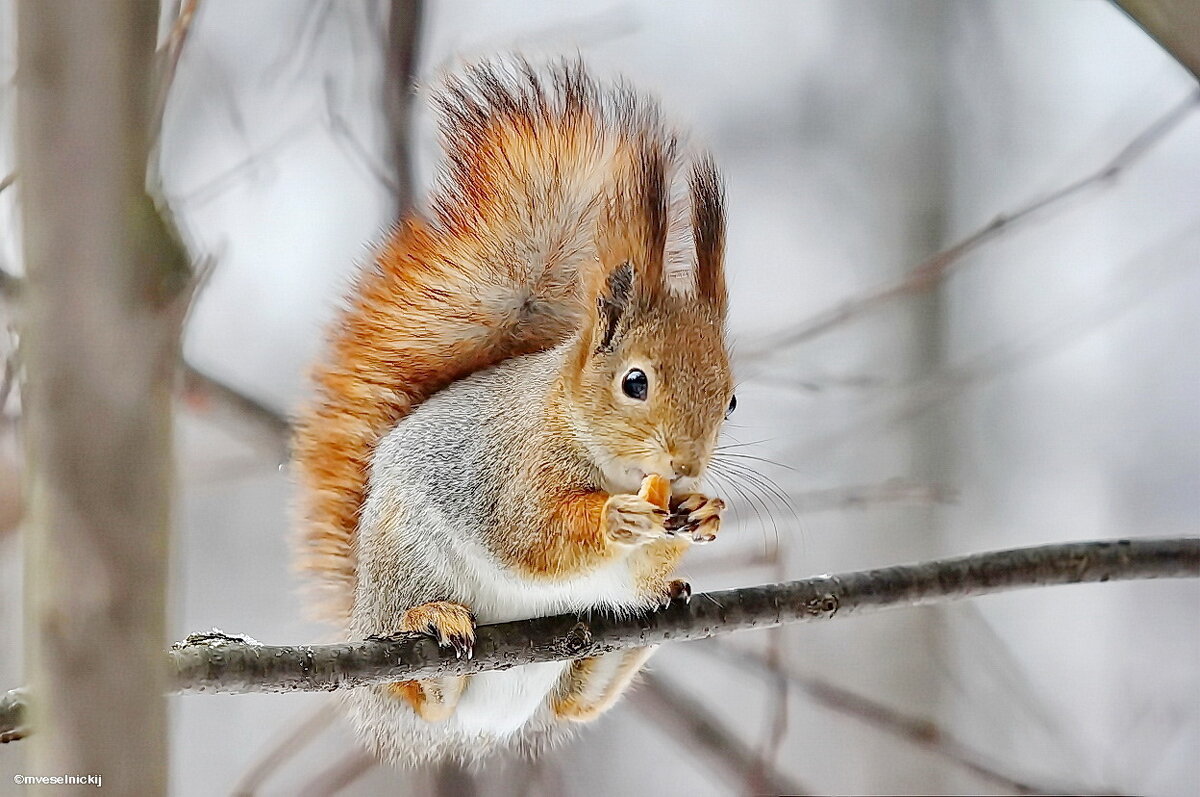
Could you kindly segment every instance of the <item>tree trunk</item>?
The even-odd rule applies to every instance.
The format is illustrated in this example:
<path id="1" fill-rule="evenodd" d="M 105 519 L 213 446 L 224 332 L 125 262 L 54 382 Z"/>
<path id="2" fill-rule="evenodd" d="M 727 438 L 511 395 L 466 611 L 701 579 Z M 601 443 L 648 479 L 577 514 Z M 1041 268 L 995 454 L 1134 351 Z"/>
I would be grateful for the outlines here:
<path id="1" fill-rule="evenodd" d="M 27 432 L 28 516 L 26 630 L 33 717 L 38 732 L 31 744 L 30 772 L 44 775 L 99 775 L 105 790 L 120 794 L 160 794 L 167 789 L 166 673 L 160 653 L 166 642 L 165 595 L 172 465 L 170 391 L 178 347 L 179 299 L 187 272 L 181 252 L 145 191 L 158 7 L 143 0 L 22 0 L 18 6 L 18 138 L 27 283 L 19 309 L 27 379 L 23 402 Z M 95 793 L 95 783 L 67 788 Z"/>

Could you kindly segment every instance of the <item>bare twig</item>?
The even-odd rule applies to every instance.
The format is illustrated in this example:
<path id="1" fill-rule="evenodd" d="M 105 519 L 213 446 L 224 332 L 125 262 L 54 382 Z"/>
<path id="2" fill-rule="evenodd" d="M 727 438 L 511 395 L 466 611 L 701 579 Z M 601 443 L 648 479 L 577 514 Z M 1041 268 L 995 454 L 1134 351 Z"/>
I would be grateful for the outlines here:
<path id="1" fill-rule="evenodd" d="M 410 160 L 410 122 L 424 9 L 423 0 L 391 0 L 388 7 L 389 12 L 383 85 L 383 108 L 390 147 L 391 171 L 397 215 L 404 216 L 411 210 L 413 189 L 412 168 Z"/>
<path id="2" fill-rule="evenodd" d="M 338 715 L 336 703 L 331 700 L 322 703 L 316 710 L 306 714 L 293 726 L 289 724 L 287 731 L 276 740 L 248 766 L 231 791 L 234 797 L 252 797 L 270 777 L 297 754 L 306 744 L 331 725 Z"/>
<path id="3" fill-rule="evenodd" d="M 699 639 L 734 631 L 859 614 L 887 608 L 925 604 L 1033 586 L 1142 578 L 1200 576 L 1200 537 L 1157 540 L 1126 540 L 1062 544 L 1019 549 L 698 595 L 688 604 L 676 603 L 659 612 L 625 618 L 598 615 L 582 620 L 573 614 L 479 627 L 474 659 L 458 659 L 428 638 L 408 636 L 322 646 L 281 647 L 234 643 L 219 639 L 180 645 L 170 653 L 175 689 L 184 692 L 268 692 L 329 689 L 449 674 L 467 674 L 544 661 L 562 660 L 673 641 Z"/>
<path id="4" fill-rule="evenodd" d="M 641 674 L 642 685 L 631 705 L 662 727 L 667 728 L 673 742 L 683 733 L 696 744 L 684 745 L 685 749 L 706 753 L 701 757 L 705 763 L 725 770 L 731 784 L 745 786 L 749 781 L 754 783 L 754 793 L 794 795 L 811 794 L 810 790 L 782 773 L 767 766 L 753 750 L 740 739 L 729 732 L 724 723 L 699 701 L 684 693 L 664 678 L 647 671 Z"/>
<path id="5" fill-rule="evenodd" d="M 158 77 L 159 83 L 152 114 L 151 130 L 157 135 L 160 130 L 170 90 L 174 81 L 180 59 L 199 6 L 199 0 L 183 0 L 179 13 L 174 19 L 168 36 L 159 52 L 160 64 Z"/>
<path id="6" fill-rule="evenodd" d="M 1060 311 L 1051 323 L 1043 325 L 1031 333 L 993 347 L 963 362 L 897 386 L 900 395 L 877 410 L 858 415 L 840 429 L 824 430 L 790 450 L 789 458 L 803 462 L 808 454 L 834 449 L 849 439 L 878 434 L 910 419 L 981 384 L 1028 366 L 1097 330 L 1172 285 L 1174 281 L 1189 273 L 1195 261 L 1192 254 L 1200 240 L 1200 225 L 1192 224 L 1179 233 L 1131 259 L 1108 285 L 1096 289 L 1092 305 L 1084 308 Z"/>
<path id="7" fill-rule="evenodd" d="M 324 797 L 338 793 L 378 765 L 380 760 L 365 748 L 356 747 L 330 767 L 313 778 L 300 793 L 302 797 Z"/>
<path id="8" fill-rule="evenodd" d="M 28 735 L 29 731 L 26 721 L 28 714 L 28 691 L 22 688 L 11 690 L 0 696 L 0 744 L 19 740 Z"/>
<path id="9" fill-rule="evenodd" d="M 281 459 L 286 458 L 290 436 L 290 423 L 286 417 L 267 405 L 248 396 L 184 362 L 181 368 L 182 376 L 181 395 L 189 409 L 204 413 L 212 413 L 249 428 L 278 454 Z"/>
<path id="10" fill-rule="evenodd" d="M 705 638 L 738 630 L 841 617 L 882 609 L 931 603 L 1031 586 L 1159 577 L 1195 577 L 1200 574 L 1200 538 L 1071 543 L 1018 549 L 910 565 L 704 594 L 654 613 L 625 618 L 598 615 L 582 620 L 573 614 L 479 627 L 474 659 L 458 659 L 428 638 L 409 636 L 321 646 L 278 647 L 229 642 L 219 639 L 181 645 L 171 652 L 174 687 L 181 692 L 267 692 L 328 689 L 449 674 L 467 674 L 538 662 L 566 659 L 667 642 Z"/>
<path id="11" fill-rule="evenodd" d="M 1099 169 L 1042 197 L 1030 200 L 1016 209 L 1001 215 L 964 239 L 923 262 L 899 278 L 880 285 L 813 316 L 790 329 L 746 350 L 743 359 L 747 362 L 766 358 L 780 351 L 804 342 L 869 313 L 897 298 L 920 293 L 932 287 L 961 265 L 964 257 L 1004 232 L 1036 215 L 1060 208 L 1068 200 L 1097 185 L 1112 181 L 1143 157 L 1181 123 L 1200 103 L 1200 90 L 1196 90 L 1140 133 Z"/>
<path id="12" fill-rule="evenodd" d="M 249 428 L 282 458 L 286 458 L 291 432 L 290 420 L 278 411 L 184 362 L 181 366 L 180 396 L 190 410 L 217 415 Z M 182 310 L 190 307 L 192 297 L 202 286 L 209 272 L 208 268 L 202 267 L 196 271 L 186 293 L 181 295 L 179 306 Z M 22 290 L 22 280 L 0 272 L 0 295 L 8 289 L 7 280 L 11 280 L 14 294 Z M 8 372 L 9 364 L 6 360 L 5 377 L 0 384 L 9 385 Z M 0 399 L 6 392 L 0 388 Z"/>
<path id="13" fill-rule="evenodd" d="M 922 482 L 899 478 L 894 478 L 880 483 L 848 486 L 805 491 L 792 496 L 797 512 L 803 514 L 834 510 L 845 510 L 860 509 L 885 504 L 909 504 L 924 505 L 953 503 L 957 497 L 957 491 L 953 488 L 942 484 Z"/>
<path id="14" fill-rule="evenodd" d="M 764 677 L 775 678 L 782 671 L 788 681 L 814 702 L 838 713 L 855 718 L 908 743 L 926 750 L 971 772 L 980 778 L 1011 792 L 1022 794 L 1089 794 L 1095 791 L 1077 785 L 1037 784 L 1028 778 L 1006 772 L 986 755 L 964 743 L 947 730 L 929 719 L 912 716 L 820 677 L 803 673 L 788 662 L 774 667 L 764 656 L 738 647 L 709 644 L 702 649 L 742 666 L 749 664 L 758 669 Z"/>

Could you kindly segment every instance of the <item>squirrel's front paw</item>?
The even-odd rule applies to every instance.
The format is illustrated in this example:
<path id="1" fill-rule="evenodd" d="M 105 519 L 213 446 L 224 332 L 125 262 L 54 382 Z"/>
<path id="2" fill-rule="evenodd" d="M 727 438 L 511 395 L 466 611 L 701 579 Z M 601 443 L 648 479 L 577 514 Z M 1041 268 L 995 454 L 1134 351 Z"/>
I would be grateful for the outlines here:
<path id="1" fill-rule="evenodd" d="M 457 657 L 472 657 L 475 638 L 475 622 L 470 610 L 460 604 L 448 601 L 436 601 L 420 605 L 407 610 L 401 620 L 399 631 L 426 634 L 433 637 L 441 647 L 450 647 L 454 649 Z"/>
<path id="2" fill-rule="evenodd" d="M 666 533 L 665 522 L 669 515 L 668 511 L 639 495 L 618 494 L 609 497 L 604 506 L 605 531 L 609 540 L 615 544 L 630 547 L 642 545 L 664 537 Z"/>
<path id="3" fill-rule="evenodd" d="M 685 538 L 695 543 L 706 543 L 714 540 L 719 529 L 722 514 L 725 508 L 725 502 L 718 498 L 712 498 L 699 494 L 690 494 L 682 496 L 674 502 L 669 516 L 665 523 L 665 529 L 670 536 Z"/>

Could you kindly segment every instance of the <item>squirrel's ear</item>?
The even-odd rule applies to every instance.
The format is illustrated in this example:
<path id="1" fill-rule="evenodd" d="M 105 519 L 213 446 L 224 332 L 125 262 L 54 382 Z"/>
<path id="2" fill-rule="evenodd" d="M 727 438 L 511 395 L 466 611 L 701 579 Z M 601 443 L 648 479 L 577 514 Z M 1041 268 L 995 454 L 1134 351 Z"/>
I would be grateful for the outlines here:
<path id="1" fill-rule="evenodd" d="M 600 259 L 609 269 L 610 279 L 623 267 L 632 267 L 631 287 L 641 306 L 653 306 L 666 290 L 666 278 L 664 264 L 668 222 L 668 191 L 665 174 L 667 160 L 673 156 L 674 142 L 646 138 L 638 141 L 615 184 L 599 220 L 598 245 Z"/>
<path id="2" fill-rule="evenodd" d="M 696 284 L 698 295 L 707 300 L 716 308 L 721 317 L 725 316 L 727 304 L 727 290 L 724 271 L 725 225 L 724 194 L 719 173 L 710 157 L 704 157 L 694 164 L 690 180 L 693 235 L 696 253 Z"/>
<path id="3" fill-rule="evenodd" d="M 628 310 L 633 292 L 634 274 L 632 266 L 628 261 L 619 265 L 609 273 L 597 299 L 596 316 L 593 338 L 594 350 L 598 352 L 611 350 L 621 321 Z"/>

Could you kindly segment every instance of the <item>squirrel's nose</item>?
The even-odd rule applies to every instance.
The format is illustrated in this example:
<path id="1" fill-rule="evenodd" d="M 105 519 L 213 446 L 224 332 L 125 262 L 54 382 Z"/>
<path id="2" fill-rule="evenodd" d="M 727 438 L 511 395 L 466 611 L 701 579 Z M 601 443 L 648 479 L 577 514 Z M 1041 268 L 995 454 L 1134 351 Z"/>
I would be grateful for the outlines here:
<path id="1" fill-rule="evenodd" d="M 671 464 L 672 468 L 677 475 L 687 477 L 691 477 L 695 475 L 696 471 L 695 465 L 688 461 L 676 459 L 672 459 Z"/>

